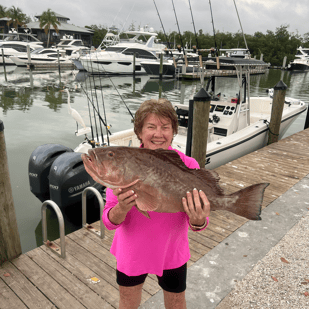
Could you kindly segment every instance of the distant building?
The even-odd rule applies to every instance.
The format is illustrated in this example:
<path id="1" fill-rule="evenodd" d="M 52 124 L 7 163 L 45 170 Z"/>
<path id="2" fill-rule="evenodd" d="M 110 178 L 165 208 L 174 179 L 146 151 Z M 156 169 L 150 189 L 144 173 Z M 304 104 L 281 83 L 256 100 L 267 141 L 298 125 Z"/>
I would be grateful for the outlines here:
<path id="1" fill-rule="evenodd" d="M 11 19 L 7 17 L 2 17 L 4 18 L 0 18 L 0 33 L 8 33 L 9 29 L 9 25 L 8 27 L 7 22 Z"/>
<path id="2" fill-rule="evenodd" d="M 55 13 L 57 20 L 62 24 L 58 26 L 59 33 L 57 33 L 51 25 L 50 32 L 50 45 L 54 45 L 59 43 L 61 38 L 65 36 L 71 36 L 75 39 L 81 39 L 85 46 L 91 47 L 92 45 L 93 30 L 76 26 L 68 23 L 70 19 L 57 13 Z M 48 36 L 43 29 L 40 28 L 40 21 L 41 14 L 40 15 L 35 16 L 39 21 L 27 23 L 27 27 L 30 29 L 31 33 L 36 35 L 39 40 L 46 44 Z"/>

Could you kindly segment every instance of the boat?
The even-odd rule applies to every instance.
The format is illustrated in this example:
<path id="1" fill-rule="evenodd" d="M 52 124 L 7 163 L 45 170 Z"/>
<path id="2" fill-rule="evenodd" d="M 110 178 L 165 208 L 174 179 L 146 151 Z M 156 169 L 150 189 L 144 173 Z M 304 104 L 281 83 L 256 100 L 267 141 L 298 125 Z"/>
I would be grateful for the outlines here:
<path id="1" fill-rule="evenodd" d="M 273 99 L 270 93 L 262 97 L 251 97 L 249 84 L 250 76 L 250 69 L 248 67 L 240 66 L 236 66 L 237 76 L 239 83 L 239 91 L 236 97 L 226 97 L 220 93 L 215 93 L 215 77 L 210 78 L 207 87 L 212 97 L 209 118 L 209 127 L 207 148 L 207 152 L 205 160 L 205 168 L 212 169 L 265 146 L 268 140 L 269 126 Z M 306 105 L 302 100 L 286 97 L 283 111 L 281 124 L 280 128 L 279 139 L 282 138 L 289 127 L 297 117 L 307 109 Z M 179 133 L 174 137 L 172 147 L 186 153 L 187 140 L 188 130 L 189 106 L 184 104 L 175 104 L 175 108 L 178 116 L 180 127 Z M 106 135 L 104 140 L 109 139 L 110 145 L 117 145 L 138 147 L 140 142 L 133 132 L 133 128 L 121 132 L 115 133 L 108 137 Z M 86 140 L 78 146 L 75 151 L 87 153 L 91 146 Z M 101 140 L 98 144 L 102 144 Z"/>
<path id="2" fill-rule="evenodd" d="M 163 44 L 157 43 L 155 41 L 157 35 L 151 27 L 147 32 L 142 28 L 137 31 L 127 31 L 123 33 L 129 37 L 126 39 L 120 39 L 119 43 L 114 44 L 106 47 L 106 49 L 96 51 L 80 57 L 79 60 L 85 70 L 92 74 L 146 74 L 145 70 L 141 67 L 141 61 L 146 60 L 155 61 L 159 58 L 157 56 L 161 51 L 167 47 Z M 149 37 L 146 43 L 140 39 L 142 37 Z"/>
<path id="3" fill-rule="evenodd" d="M 43 47 L 43 42 L 39 41 L 34 35 L 27 32 L 22 33 L 18 33 L 14 28 L 7 34 L 0 34 L 0 50 L 3 49 L 3 53 L 4 59 L 5 65 L 15 65 L 13 61 L 8 57 L 13 56 L 17 56 L 27 52 L 27 47 L 29 44 L 30 52 Z M 4 64 L 3 63 L 3 58 L 0 56 L 0 65 Z"/>
<path id="4" fill-rule="evenodd" d="M 215 89 L 216 77 L 211 77 L 205 89 L 211 97 L 209 119 L 207 147 L 205 161 L 205 168 L 212 169 L 259 149 L 267 145 L 273 98 L 270 91 L 265 96 L 257 97 L 250 97 L 250 70 L 244 66 L 236 67 L 239 88 L 238 94 L 233 97 L 227 97 L 220 93 L 216 93 Z M 88 97 L 89 106 L 93 108 L 88 112 L 98 118 L 93 128 L 84 126 L 76 131 L 77 136 L 85 135 L 85 140 L 74 149 L 69 149 L 63 145 L 53 144 L 43 145 L 34 150 L 29 160 L 29 179 L 32 193 L 42 200 L 50 198 L 64 207 L 63 199 L 67 204 L 70 199 L 74 200 L 77 195 L 81 196 L 82 190 L 89 186 L 98 186 L 85 171 L 82 164 L 80 153 L 88 153 L 89 149 L 108 145 L 115 146 L 139 147 L 140 143 L 132 128 L 111 134 L 110 129 L 100 114 L 92 99 Z M 178 104 L 174 105 L 179 120 L 179 132 L 174 138 L 172 144 L 173 148 L 190 155 L 191 139 L 190 135 L 189 112 L 193 104 L 191 99 L 190 105 Z M 300 100 L 286 97 L 282 117 L 279 135 L 280 140 L 289 127 L 297 117 L 307 109 L 306 104 Z M 99 123 L 106 128 L 106 134 L 98 132 Z M 75 110 L 74 119 L 81 123 L 79 115 Z M 71 101 L 68 92 L 68 103 Z M 87 134 L 93 135 L 89 138 Z M 61 194 L 65 194 L 62 199 Z"/>
<path id="5" fill-rule="evenodd" d="M 46 66 L 53 67 L 58 67 L 60 64 L 60 67 L 69 66 L 74 66 L 71 60 L 71 56 L 67 56 L 63 50 L 59 50 L 55 48 L 43 48 L 34 50 L 30 54 L 30 60 L 27 53 L 23 53 L 17 56 L 10 56 L 9 59 L 18 66 L 27 67 L 25 66 L 42 67 Z"/>
<path id="6" fill-rule="evenodd" d="M 292 60 L 289 64 L 288 63 L 287 70 L 294 71 L 308 71 L 309 69 L 309 48 L 304 48 L 301 47 L 297 48 L 297 54 L 295 55 L 296 59 Z"/>
<path id="7" fill-rule="evenodd" d="M 90 51 L 90 48 L 84 45 L 83 41 L 80 39 L 74 39 L 73 36 L 68 35 L 64 35 L 63 37 L 57 45 L 51 47 L 57 48 L 55 49 L 64 50 L 66 54 L 66 55 L 70 56 L 73 54 L 71 53 L 76 54 L 77 52 L 81 54 L 84 54 Z"/>

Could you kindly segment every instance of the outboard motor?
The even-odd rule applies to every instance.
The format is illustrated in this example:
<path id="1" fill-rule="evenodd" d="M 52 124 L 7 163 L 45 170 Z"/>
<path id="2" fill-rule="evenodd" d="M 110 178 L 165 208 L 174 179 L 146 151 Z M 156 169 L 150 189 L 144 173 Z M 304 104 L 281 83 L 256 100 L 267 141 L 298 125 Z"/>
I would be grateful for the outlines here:
<path id="1" fill-rule="evenodd" d="M 103 186 L 95 182 L 92 178 L 86 171 L 81 157 L 81 153 L 74 152 L 72 153 L 65 153 L 58 157 L 53 163 L 51 167 L 49 175 L 49 179 L 50 199 L 54 201 L 60 208 L 63 208 L 77 203 L 81 204 L 82 200 L 82 193 L 85 188 L 91 186 L 95 188 L 100 191 Z M 91 191 L 87 195 L 87 199 L 89 199 L 95 195 Z"/>
<path id="2" fill-rule="evenodd" d="M 56 159 L 61 155 L 67 152 L 74 152 L 71 148 L 58 144 L 46 144 L 38 147 L 33 151 L 29 159 L 28 169 L 29 177 L 30 189 L 33 194 L 42 202 L 50 198 L 49 189 L 49 180 L 48 178 L 51 166 Z"/>

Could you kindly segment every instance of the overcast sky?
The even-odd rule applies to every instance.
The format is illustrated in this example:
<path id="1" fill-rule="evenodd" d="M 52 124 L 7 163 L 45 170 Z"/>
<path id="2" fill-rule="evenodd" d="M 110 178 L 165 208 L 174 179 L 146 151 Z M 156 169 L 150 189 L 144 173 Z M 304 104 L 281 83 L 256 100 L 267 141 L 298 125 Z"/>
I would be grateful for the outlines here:
<path id="1" fill-rule="evenodd" d="M 153 0 L 68 0 L 55 0 L 51 1 L 33 0 L 11 0 L 10 5 L 20 8 L 26 14 L 32 17 L 43 12 L 49 8 L 53 11 L 66 17 L 70 18 L 69 23 L 82 27 L 93 24 L 107 26 L 115 25 L 120 28 L 124 27 L 126 30 L 133 22 L 136 28 L 146 26 L 153 27 L 155 31 L 162 30 L 160 21 Z M 264 33 L 268 30 L 274 31 L 282 25 L 289 25 L 288 31 L 302 35 L 309 32 L 308 22 L 309 10 L 309 2 L 302 0 L 235 0 L 243 29 L 245 34 L 253 34 L 258 31 Z M 211 0 L 215 29 L 224 32 L 228 32 L 235 33 L 241 30 L 233 0 Z M 204 32 L 213 33 L 212 28 L 209 0 L 190 0 L 196 30 L 202 29 Z M 174 31 L 178 31 L 172 0 L 155 0 L 164 28 L 167 33 Z M 194 32 L 189 4 L 189 0 L 174 0 L 174 4 L 180 29 L 181 32 L 190 31 Z M 6 4 L 7 8 L 11 7 Z"/>

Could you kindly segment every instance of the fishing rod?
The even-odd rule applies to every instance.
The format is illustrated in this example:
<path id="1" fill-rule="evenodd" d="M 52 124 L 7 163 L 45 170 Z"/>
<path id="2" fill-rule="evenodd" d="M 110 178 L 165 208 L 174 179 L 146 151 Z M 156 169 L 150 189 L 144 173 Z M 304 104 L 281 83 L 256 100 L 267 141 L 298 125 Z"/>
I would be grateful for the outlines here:
<path id="1" fill-rule="evenodd" d="M 193 26 L 196 39 L 197 49 L 198 50 L 199 48 L 197 35 L 195 25 L 192 11 L 191 4 L 190 0 L 188 0 L 191 14 Z"/>
<path id="2" fill-rule="evenodd" d="M 185 50 L 183 46 L 182 37 L 180 30 L 180 29 L 177 17 L 175 8 L 174 3 L 174 1 L 172 0 L 172 3 L 175 15 L 176 21 L 178 28 L 179 34 L 180 36 L 181 46 L 183 49 L 183 53 L 185 57 Z"/>
<path id="3" fill-rule="evenodd" d="M 219 57 L 217 45 L 216 40 L 215 34 L 215 30 L 213 18 L 211 3 L 211 0 L 209 0 L 210 9 L 212 22 L 213 28 L 214 37 L 215 47 L 217 62 L 217 69 L 219 66 Z"/>
<path id="4" fill-rule="evenodd" d="M 93 79 L 94 89 L 95 95 L 97 106 L 98 114 L 100 114 L 99 105 L 97 94 L 97 88 L 95 84 L 94 74 L 93 76 L 92 74 Z M 102 122 L 99 121 L 100 129 L 102 144 L 104 144 L 104 139 L 102 127 Z M 93 71 L 92 65 L 92 61 L 91 64 L 91 68 Z M 104 105 L 104 99 L 103 101 L 103 107 Z M 102 89 L 101 87 L 101 91 L 102 93 Z"/>
<path id="5" fill-rule="evenodd" d="M 161 23 L 161 26 L 163 30 L 168 46 L 169 49 L 171 49 L 170 43 L 165 31 L 160 15 L 156 4 L 155 0 L 153 0 L 158 16 Z"/>
<path id="6" fill-rule="evenodd" d="M 239 22 L 242 32 L 244 40 L 246 47 L 247 51 L 248 50 L 248 46 L 246 40 L 242 26 L 238 12 L 235 0 L 233 0 L 234 2 L 234 4 L 238 18 Z"/>

